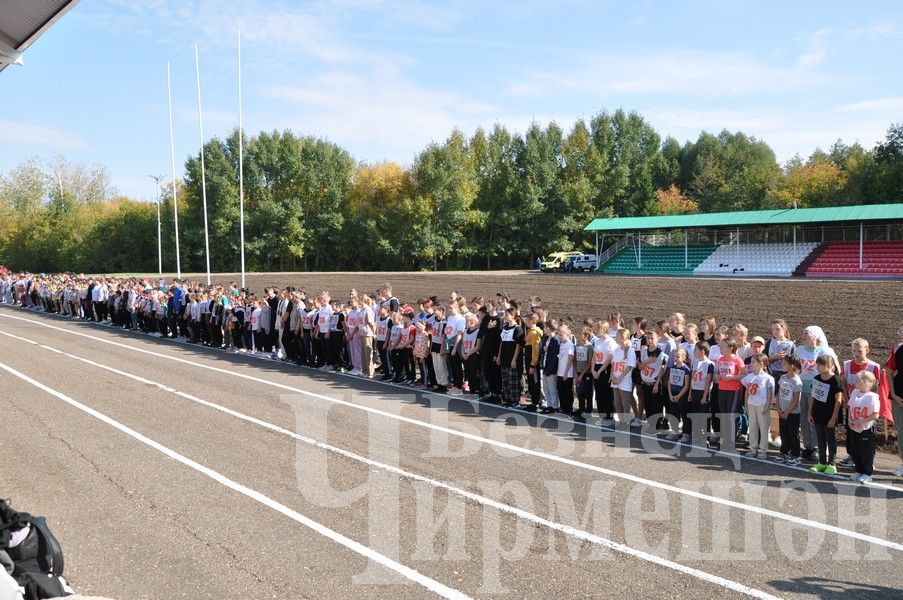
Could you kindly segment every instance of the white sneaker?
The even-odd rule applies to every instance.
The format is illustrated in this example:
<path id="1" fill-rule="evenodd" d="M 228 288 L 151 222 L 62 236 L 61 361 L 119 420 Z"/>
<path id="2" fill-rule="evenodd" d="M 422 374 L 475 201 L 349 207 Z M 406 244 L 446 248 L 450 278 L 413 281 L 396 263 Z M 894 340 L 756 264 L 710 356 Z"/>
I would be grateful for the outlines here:
<path id="1" fill-rule="evenodd" d="M 757 455 L 757 458 L 763 460 L 767 460 L 768 456 L 767 452 L 763 450 L 760 450 Z"/>
<path id="2" fill-rule="evenodd" d="M 633 418 L 630 422 L 630 427 L 635 427 L 640 428 L 644 426 L 646 424 L 641 419 L 637 418 Z"/>
<path id="3" fill-rule="evenodd" d="M 609 418 L 604 418 L 599 421 L 599 425 L 601 426 L 608 427 L 612 427 L 615 423 L 613 419 Z"/>
<path id="4" fill-rule="evenodd" d="M 447 394 L 454 396 L 459 396 L 463 395 L 463 394 L 462 390 L 453 386 L 452 386 L 448 388 Z"/>
<path id="5" fill-rule="evenodd" d="M 859 478 L 859 482 L 866 484 L 872 483 L 873 479 L 871 476 L 867 475 L 863 475 Z"/>
<path id="6" fill-rule="evenodd" d="M 903 476 L 903 465 L 899 466 L 894 472 L 894 475 L 899 476 Z"/>
<path id="7" fill-rule="evenodd" d="M 690 443 L 691 439 L 689 434 L 683 434 L 680 438 L 679 442 L 683 444 L 687 444 Z"/>
<path id="8" fill-rule="evenodd" d="M 863 475 L 857 472 L 852 474 L 849 478 L 850 481 L 858 481 Z"/>
<path id="9" fill-rule="evenodd" d="M 349 373 L 352 375 L 358 376 L 362 375 L 362 373 L 361 369 L 354 369 Z"/>

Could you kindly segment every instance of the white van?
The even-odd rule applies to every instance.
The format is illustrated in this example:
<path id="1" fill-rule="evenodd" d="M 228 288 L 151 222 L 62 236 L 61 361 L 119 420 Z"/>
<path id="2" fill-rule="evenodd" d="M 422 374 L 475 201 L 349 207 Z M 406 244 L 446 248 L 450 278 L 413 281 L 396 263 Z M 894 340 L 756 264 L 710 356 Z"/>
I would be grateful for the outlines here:
<path id="1" fill-rule="evenodd" d="M 598 259 L 596 255 L 590 254 L 580 254 L 568 260 L 568 270 L 572 272 L 595 271 L 598 267 Z"/>

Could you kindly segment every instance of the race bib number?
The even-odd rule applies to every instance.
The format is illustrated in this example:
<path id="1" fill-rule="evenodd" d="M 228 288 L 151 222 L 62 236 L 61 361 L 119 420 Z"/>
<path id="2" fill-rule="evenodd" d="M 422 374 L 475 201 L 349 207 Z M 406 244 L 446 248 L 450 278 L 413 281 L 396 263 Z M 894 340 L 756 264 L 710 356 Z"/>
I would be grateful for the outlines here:
<path id="1" fill-rule="evenodd" d="M 783 404 L 787 406 L 792 402 L 794 391 L 792 387 L 788 385 L 782 385 L 780 389 L 780 398 Z"/>
<path id="2" fill-rule="evenodd" d="M 503 329 L 501 333 L 501 340 L 504 342 L 512 342 L 514 339 L 514 328 L 509 329 Z M 450 333 L 450 328 L 446 328 L 447 334 L 447 337 Z"/>
<path id="3" fill-rule="evenodd" d="M 707 373 L 700 370 L 694 370 L 692 374 L 692 381 L 697 383 L 701 383 L 705 381 L 707 376 Z"/>
<path id="4" fill-rule="evenodd" d="M 576 351 L 576 360 L 584 363 L 587 359 L 588 353 L 588 349 L 585 347 L 578 347 Z"/>
<path id="5" fill-rule="evenodd" d="M 830 389 L 829 385 L 819 381 L 813 381 L 812 390 L 811 394 L 813 399 L 817 401 L 823 403 L 827 403 Z"/>
<path id="6" fill-rule="evenodd" d="M 594 355 L 594 363 L 597 364 L 601 364 L 604 362 L 604 358 L 605 356 L 604 352 L 595 352 Z"/>
<path id="7" fill-rule="evenodd" d="M 644 379 L 650 380 L 654 380 L 656 376 L 656 370 L 653 366 L 647 365 L 642 368 L 642 375 Z"/>
<path id="8" fill-rule="evenodd" d="M 751 383 L 748 389 L 748 392 L 750 396 L 757 396 L 760 390 L 760 386 L 756 383 Z"/>
<path id="9" fill-rule="evenodd" d="M 734 369 L 735 365 L 730 362 L 723 362 L 718 365 L 718 372 L 721 377 L 726 377 L 734 375 Z"/>
<path id="10" fill-rule="evenodd" d="M 670 383 L 672 386 L 682 388 L 685 382 L 685 371 L 678 369 L 672 369 L 670 375 Z"/>
<path id="11" fill-rule="evenodd" d="M 613 366 L 613 371 L 615 375 L 619 376 L 623 374 L 626 370 L 626 361 L 616 361 Z"/>

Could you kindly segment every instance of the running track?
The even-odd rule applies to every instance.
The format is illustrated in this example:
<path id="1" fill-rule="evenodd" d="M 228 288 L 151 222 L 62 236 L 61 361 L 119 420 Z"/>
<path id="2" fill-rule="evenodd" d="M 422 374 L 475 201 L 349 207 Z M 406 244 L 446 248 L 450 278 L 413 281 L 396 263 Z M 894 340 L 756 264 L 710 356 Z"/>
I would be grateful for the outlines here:
<path id="1" fill-rule="evenodd" d="M 0 306 L 0 456 L 0 493 L 21 509 L 47 516 L 67 552 L 67 574 L 80 591 L 118 598 L 541 598 L 628 597 L 887 598 L 901 595 L 903 548 L 903 490 L 887 477 L 868 487 L 759 461 L 656 442 L 652 438 L 435 395 L 338 374 L 329 374 Z"/>

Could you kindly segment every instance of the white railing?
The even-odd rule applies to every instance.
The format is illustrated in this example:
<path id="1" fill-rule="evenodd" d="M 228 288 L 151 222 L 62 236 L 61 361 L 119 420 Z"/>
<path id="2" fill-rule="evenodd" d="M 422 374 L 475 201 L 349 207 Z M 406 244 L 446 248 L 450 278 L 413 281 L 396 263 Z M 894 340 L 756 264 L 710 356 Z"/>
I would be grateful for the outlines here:
<path id="1" fill-rule="evenodd" d="M 630 241 L 631 237 L 630 234 L 626 234 L 614 244 L 598 255 L 597 268 L 600 268 L 616 254 L 625 248 Z"/>

